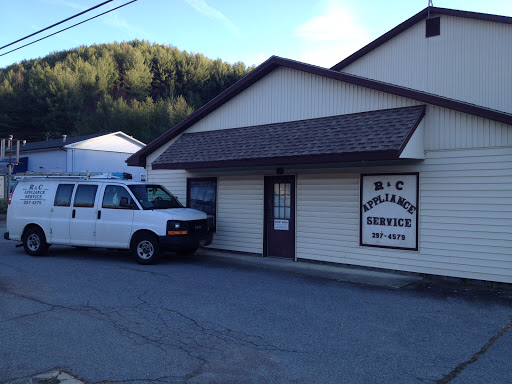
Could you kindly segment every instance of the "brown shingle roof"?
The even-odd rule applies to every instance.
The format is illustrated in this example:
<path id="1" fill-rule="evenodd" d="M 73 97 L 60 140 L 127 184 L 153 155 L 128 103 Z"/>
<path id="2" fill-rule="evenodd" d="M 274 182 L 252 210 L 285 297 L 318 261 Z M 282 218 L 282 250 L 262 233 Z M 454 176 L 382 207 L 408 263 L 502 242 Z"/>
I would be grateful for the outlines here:
<path id="1" fill-rule="evenodd" d="M 303 164 L 348 161 L 398 159 L 407 142 L 425 114 L 425 105 L 399 108 L 344 115 L 239 128 L 184 134 L 153 162 L 153 169 L 182 169 L 258 165 Z"/>

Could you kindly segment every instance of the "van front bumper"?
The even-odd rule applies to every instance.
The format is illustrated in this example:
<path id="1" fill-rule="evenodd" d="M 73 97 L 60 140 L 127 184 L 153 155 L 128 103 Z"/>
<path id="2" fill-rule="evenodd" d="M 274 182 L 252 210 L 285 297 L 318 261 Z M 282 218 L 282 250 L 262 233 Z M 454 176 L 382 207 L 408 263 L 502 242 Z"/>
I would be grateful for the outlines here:
<path id="1" fill-rule="evenodd" d="M 159 236 L 160 244 L 161 247 L 167 249 L 181 250 L 188 249 L 198 248 L 202 246 L 206 246 L 212 243 L 213 233 L 209 232 L 205 234 L 198 234 L 176 235 Z"/>
<path id="2" fill-rule="evenodd" d="M 6 240 L 10 240 L 9 236 L 9 232 L 5 232 L 4 235 L 4 239 Z"/>

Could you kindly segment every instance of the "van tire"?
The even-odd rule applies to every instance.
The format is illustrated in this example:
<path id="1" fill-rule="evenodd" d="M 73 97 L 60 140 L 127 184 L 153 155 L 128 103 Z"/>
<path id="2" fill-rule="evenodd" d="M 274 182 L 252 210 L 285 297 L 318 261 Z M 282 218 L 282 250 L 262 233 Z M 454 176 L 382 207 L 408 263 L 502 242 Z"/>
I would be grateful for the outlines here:
<path id="1" fill-rule="evenodd" d="M 42 229 L 38 227 L 33 226 L 26 229 L 23 238 L 23 243 L 24 249 L 26 253 L 32 256 L 41 256 L 46 254 L 48 250 L 49 246 L 46 241 L 45 235 Z"/>
<path id="2" fill-rule="evenodd" d="M 145 265 L 154 263 L 158 259 L 160 255 L 160 249 L 159 242 L 156 236 L 152 234 L 148 233 L 139 233 L 134 236 L 131 243 L 131 248 L 132 252 L 138 263 Z"/>

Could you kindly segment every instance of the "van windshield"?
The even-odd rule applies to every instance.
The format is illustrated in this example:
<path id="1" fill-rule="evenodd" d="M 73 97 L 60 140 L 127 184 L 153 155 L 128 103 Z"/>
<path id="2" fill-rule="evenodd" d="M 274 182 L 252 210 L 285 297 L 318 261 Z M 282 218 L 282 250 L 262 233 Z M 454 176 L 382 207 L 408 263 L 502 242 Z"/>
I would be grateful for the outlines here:
<path id="1" fill-rule="evenodd" d="M 177 198 L 168 192 L 160 185 L 130 185 L 128 186 L 144 210 L 179 208 L 183 208 L 183 206 L 177 199 Z"/>

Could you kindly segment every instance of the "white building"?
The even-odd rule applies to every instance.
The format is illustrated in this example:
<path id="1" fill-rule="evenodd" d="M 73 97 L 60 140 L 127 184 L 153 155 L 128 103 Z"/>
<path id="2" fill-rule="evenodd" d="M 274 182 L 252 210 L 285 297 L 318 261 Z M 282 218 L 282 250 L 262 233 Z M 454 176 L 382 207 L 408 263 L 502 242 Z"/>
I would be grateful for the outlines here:
<path id="1" fill-rule="evenodd" d="M 165 185 L 189 206 L 201 208 L 216 217 L 216 228 L 212 248 L 296 259 L 305 259 L 457 277 L 512 283 L 512 57 L 512 18 L 429 7 L 422 11 L 330 69 L 322 68 L 273 56 L 237 83 L 128 159 L 128 164 L 146 167 L 148 179 Z"/>
<path id="2" fill-rule="evenodd" d="M 82 172 L 86 171 L 97 172 L 127 172 L 132 174 L 135 180 L 140 180 L 141 175 L 145 175 L 145 168 L 128 166 L 125 159 L 144 147 L 145 144 L 122 132 L 105 134 L 96 134 L 74 137 L 66 137 L 45 141 L 28 143 L 20 148 L 20 165 L 14 168 L 14 172 L 23 172 L 27 171 L 38 172 Z"/>

